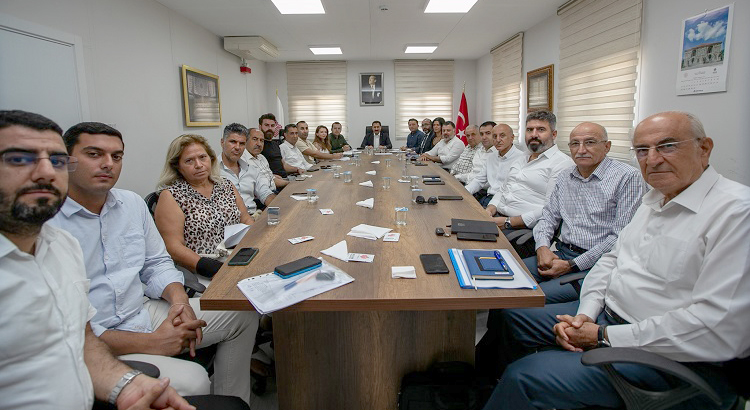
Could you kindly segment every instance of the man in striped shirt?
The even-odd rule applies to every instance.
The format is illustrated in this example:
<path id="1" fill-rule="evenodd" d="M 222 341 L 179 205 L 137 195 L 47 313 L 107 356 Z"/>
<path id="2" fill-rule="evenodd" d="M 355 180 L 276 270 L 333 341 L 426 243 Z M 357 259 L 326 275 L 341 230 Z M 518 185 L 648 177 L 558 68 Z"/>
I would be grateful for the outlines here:
<path id="1" fill-rule="evenodd" d="M 565 274 L 589 270 L 603 254 L 612 249 L 622 228 L 629 223 L 640 203 L 645 190 L 645 184 L 639 172 L 634 167 L 607 157 L 611 145 L 605 128 L 596 123 L 582 123 L 574 128 L 570 136 L 569 147 L 576 165 L 560 174 L 550 198 L 544 207 L 542 217 L 533 230 L 536 247 L 536 255 L 523 260 L 546 295 L 546 303 L 559 303 L 577 300 L 578 296 L 572 285 L 559 286 L 560 280 Z M 549 249 L 554 240 L 557 250 L 553 252 Z M 560 226 L 559 237 L 554 236 Z"/>
<path id="2" fill-rule="evenodd" d="M 465 130 L 467 141 L 467 145 L 459 157 L 450 169 L 450 174 L 464 184 L 468 183 L 467 179 L 473 174 L 474 164 L 474 159 L 480 148 L 479 130 L 477 126 L 472 124 L 467 126 Z"/>

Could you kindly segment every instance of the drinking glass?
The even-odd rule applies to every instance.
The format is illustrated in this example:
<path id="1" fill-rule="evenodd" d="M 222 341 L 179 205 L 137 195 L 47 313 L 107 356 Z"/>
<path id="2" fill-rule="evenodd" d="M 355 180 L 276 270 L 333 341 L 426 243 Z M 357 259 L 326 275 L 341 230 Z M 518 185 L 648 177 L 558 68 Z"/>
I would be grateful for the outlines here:
<path id="1" fill-rule="evenodd" d="M 386 190 L 390 189 L 390 185 L 391 179 L 390 177 L 384 177 L 382 178 L 383 182 L 382 186 L 384 190 Z"/>
<path id="2" fill-rule="evenodd" d="M 280 208 L 278 207 L 268 207 L 267 210 L 268 215 L 267 220 L 267 224 L 273 226 L 278 225 L 280 221 Z"/>
<path id="3" fill-rule="evenodd" d="M 407 224 L 407 217 L 408 207 L 395 207 L 395 221 L 396 225 L 401 226 L 403 226 Z"/>

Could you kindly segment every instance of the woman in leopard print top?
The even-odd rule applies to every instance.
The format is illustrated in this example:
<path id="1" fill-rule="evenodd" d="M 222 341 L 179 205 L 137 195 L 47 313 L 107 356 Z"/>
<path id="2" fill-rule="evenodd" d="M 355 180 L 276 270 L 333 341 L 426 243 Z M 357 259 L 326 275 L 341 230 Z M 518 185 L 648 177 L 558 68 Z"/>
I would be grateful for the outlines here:
<path id="1" fill-rule="evenodd" d="M 239 223 L 252 224 L 253 220 L 249 214 L 239 194 L 230 181 L 219 177 L 218 162 L 216 155 L 205 139 L 198 135 L 182 135 L 171 143 L 168 151 L 166 164 L 158 185 L 161 191 L 154 215 L 157 227 L 162 235 L 169 253 L 177 264 L 205 276 L 213 276 L 222 264 L 214 259 L 199 256 L 203 254 L 213 254 L 223 239 L 225 226 Z"/>

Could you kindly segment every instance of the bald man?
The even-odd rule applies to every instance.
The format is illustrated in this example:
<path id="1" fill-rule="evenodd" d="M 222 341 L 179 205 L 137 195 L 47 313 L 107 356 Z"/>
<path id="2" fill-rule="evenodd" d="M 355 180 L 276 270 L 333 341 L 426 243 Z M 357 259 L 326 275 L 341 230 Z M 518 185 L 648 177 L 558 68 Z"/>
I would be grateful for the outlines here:
<path id="1" fill-rule="evenodd" d="M 467 183 L 466 188 L 469 192 L 475 195 L 482 206 L 486 208 L 488 204 L 493 197 L 500 189 L 506 180 L 510 166 L 517 160 L 523 157 L 523 152 L 515 147 L 513 143 L 515 138 L 513 131 L 507 124 L 498 124 L 491 127 L 491 137 L 494 147 L 494 152 L 488 155 L 482 167 L 471 180 Z M 484 144 L 485 139 L 490 137 L 481 131 L 487 129 L 483 126 L 489 123 L 484 123 L 480 130 L 481 138 Z"/>

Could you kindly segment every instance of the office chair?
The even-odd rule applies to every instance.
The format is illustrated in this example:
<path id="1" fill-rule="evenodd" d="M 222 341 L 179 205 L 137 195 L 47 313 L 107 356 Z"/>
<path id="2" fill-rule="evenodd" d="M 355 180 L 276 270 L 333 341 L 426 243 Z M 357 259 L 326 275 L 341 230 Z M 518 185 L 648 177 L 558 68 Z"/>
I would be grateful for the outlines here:
<path id="1" fill-rule="evenodd" d="M 388 133 L 390 137 L 389 126 L 387 125 L 382 125 L 381 128 L 381 133 Z M 366 126 L 366 128 L 365 135 L 366 135 L 372 132 L 372 126 L 370 125 L 368 126 Z"/>
<path id="2" fill-rule="evenodd" d="M 604 371 L 625 404 L 625 410 L 659 410 L 671 408 L 687 400 L 703 394 L 716 404 L 721 404 L 721 399 L 714 389 L 700 376 L 689 368 L 680 363 L 656 354 L 633 348 L 612 347 L 589 350 L 582 355 L 581 361 L 584 365 L 601 367 Z M 668 375 L 672 376 L 680 382 L 678 386 L 666 391 L 651 391 L 640 388 L 632 384 L 613 368 L 615 363 L 628 363 L 646 366 Z M 733 386 L 737 392 L 737 398 L 730 410 L 745 410 L 746 400 L 750 397 L 750 384 L 741 382 L 746 376 L 747 370 L 750 366 L 750 358 L 732 360 L 724 363 Z M 581 290 L 581 281 L 586 275 L 582 273 L 568 275 L 560 282 L 560 286 L 570 283 L 579 295 Z M 585 410 L 599 410 L 597 406 Z"/>

